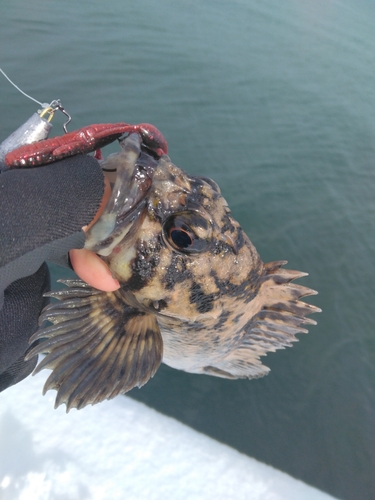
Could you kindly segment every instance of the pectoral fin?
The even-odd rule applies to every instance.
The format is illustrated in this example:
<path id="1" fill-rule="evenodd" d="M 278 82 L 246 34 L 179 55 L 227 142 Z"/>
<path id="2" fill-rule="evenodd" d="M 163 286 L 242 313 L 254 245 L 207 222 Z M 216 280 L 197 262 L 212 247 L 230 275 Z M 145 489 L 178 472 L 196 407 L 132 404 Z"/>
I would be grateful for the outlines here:
<path id="1" fill-rule="evenodd" d="M 70 287 L 67 291 L 50 292 L 49 296 L 59 299 L 60 303 L 49 304 L 41 314 L 41 321 L 48 320 L 54 324 L 38 331 L 29 341 L 41 341 L 28 354 L 27 359 L 42 353 L 48 353 L 35 369 L 34 374 L 46 367 L 53 370 L 44 387 L 44 393 L 50 389 L 57 389 L 55 408 L 64 403 L 68 411 L 72 408 L 80 409 L 89 404 L 94 404 L 124 393 L 137 386 L 141 387 L 155 374 L 161 362 L 163 353 L 163 343 L 155 315 L 145 313 L 127 304 L 120 290 L 112 293 L 99 292 L 79 280 L 68 280 L 63 282 Z"/>

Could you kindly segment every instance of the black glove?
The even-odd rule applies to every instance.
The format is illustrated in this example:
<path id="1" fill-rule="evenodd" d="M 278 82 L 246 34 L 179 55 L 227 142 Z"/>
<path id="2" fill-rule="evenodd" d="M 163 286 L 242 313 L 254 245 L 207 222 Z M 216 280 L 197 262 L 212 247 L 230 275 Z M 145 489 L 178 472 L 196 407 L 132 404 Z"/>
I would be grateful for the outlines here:
<path id="1" fill-rule="evenodd" d="M 73 248 L 83 248 L 85 240 L 85 235 L 81 228 L 91 222 L 99 207 L 104 191 L 103 175 L 97 160 L 88 156 L 76 156 L 45 166 L 36 168 L 9 170 L 0 175 L 0 391 L 18 382 L 30 374 L 36 363 L 36 358 L 24 363 L 24 356 L 29 346 L 27 341 L 36 330 L 39 315 L 46 302 L 42 294 L 50 289 L 48 268 L 44 262 L 48 260 L 61 265 L 68 265 L 68 251 Z"/>

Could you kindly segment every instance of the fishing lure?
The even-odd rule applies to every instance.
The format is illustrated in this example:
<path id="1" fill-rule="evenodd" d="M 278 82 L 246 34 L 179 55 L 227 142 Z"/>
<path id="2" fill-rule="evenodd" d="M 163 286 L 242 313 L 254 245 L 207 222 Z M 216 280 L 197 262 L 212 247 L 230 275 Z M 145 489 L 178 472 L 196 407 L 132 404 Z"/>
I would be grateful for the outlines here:
<path id="1" fill-rule="evenodd" d="M 71 117 L 64 108 L 59 99 L 53 101 L 49 104 L 43 104 L 19 89 L 0 68 L 0 72 L 4 75 L 17 90 L 40 105 L 42 109 L 35 113 L 22 125 L 0 144 L 0 172 L 11 168 L 32 167 L 48 164 L 61 159 L 78 154 L 86 154 L 97 150 L 111 143 L 125 134 L 138 133 L 141 137 L 144 146 L 159 157 L 168 152 L 167 141 L 158 129 L 150 124 L 144 123 L 133 125 L 125 123 L 103 124 L 90 125 L 69 133 L 66 126 L 71 122 Z M 52 127 L 52 119 L 57 109 L 68 117 L 63 126 L 66 135 L 54 138 L 47 139 Z M 97 158 L 101 156 L 98 151 Z"/>

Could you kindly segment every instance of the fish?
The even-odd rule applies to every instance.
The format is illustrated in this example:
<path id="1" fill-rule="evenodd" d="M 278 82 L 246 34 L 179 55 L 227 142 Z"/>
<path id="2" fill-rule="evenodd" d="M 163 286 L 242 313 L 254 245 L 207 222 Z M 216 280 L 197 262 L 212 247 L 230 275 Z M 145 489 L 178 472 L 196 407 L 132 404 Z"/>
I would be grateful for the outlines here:
<path id="1" fill-rule="evenodd" d="M 270 371 L 259 359 L 268 353 L 290 346 L 297 341 L 296 333 L 307 333 L 305 326 L 317 323 L 306 316 L 321 311 L 301 298 L 318 293 L 293 281 L 308 274 L 284 268 L 287 261 L 282 260 L 264 264 L 256 249 L 232 214 L 216 182 L 208 178 L 189 175 L 172 163 L 168 155 L 157 158 L 144 148 L 138 134 L 131 134 L 120 142 L 120 151 L 109 156 L 102 168 L 117 171 L 111 197 L 102 215 L 87 233 L 85 248 L 97 253 L 108 265 L 113 275 L 122 285 L 116 292 L 101 292 L 78 279 L 62 280 L 67 288 L 47 294 L 58 300 L 48 305 L 40 316 L 41 328 L 31 338 L 32 345 L 27 359 L 42 353 L 47 354 L 36 367 L 34 374 L 45 368 L 52 370 L 44 386 L 43 393 L 51 389 L 57 390 L 55 408 L 65 403 L 67 412 L 72 408 L 80 409 L 127 392 L 133 388 L 143 386 L 156 372 L 162 362 L 176 369 L 230 379 L 262 377 Z"/>

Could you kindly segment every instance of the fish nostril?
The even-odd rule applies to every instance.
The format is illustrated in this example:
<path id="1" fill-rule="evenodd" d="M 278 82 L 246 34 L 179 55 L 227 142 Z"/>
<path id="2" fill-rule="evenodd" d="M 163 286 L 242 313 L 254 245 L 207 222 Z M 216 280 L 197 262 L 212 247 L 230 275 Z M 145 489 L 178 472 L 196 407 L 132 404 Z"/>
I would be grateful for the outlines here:
<path id="1" fill-rule="evenodd" d="M 213 190 L 220 194 L 221 194 L 221 192 L 220 188 L 217 183 L 210 178 L 206 177 L 196 177 L 198 178 L 201 180 L 202 180 L 211 186 Z"/>
<path id="2" fill-rule="evenodd" d="M 234 255 L 238 255 L 238 248 L 236 243 L 232 237 L 228 234 L 220 234 L 218 237 L 218 239 L 224 243 L 225 243 L 230 246 L 233 251 Z"/>

